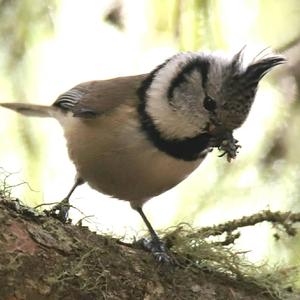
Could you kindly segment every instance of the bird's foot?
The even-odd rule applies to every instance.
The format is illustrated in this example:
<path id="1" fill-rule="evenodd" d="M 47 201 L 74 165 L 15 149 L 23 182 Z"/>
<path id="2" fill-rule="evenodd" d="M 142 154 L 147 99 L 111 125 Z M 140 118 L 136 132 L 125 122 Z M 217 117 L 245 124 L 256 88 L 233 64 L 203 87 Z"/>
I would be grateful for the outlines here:
<path id="1" fill-rule="evenodd" d="M 51 216 L 59 220 L 64 223 L 67 223 L 68 219 L 70 205 L 69 204 L 69 200 L 66 198 L 54 206 L 51 210 L 45 212 L 49 216 Z"/>
<path id="2" fill-rule="evenodd" d="M 152 239 L 152 240 L 145 238 L 143 238 L 137 241 L 137 243 L 143 247 L 146 250 L 152 253 L 155 259 L 160 263 L 173 264 L 173 260 L 172 259 L 167 253 L 166 247 L 164 242 L 159 239 Z"/>

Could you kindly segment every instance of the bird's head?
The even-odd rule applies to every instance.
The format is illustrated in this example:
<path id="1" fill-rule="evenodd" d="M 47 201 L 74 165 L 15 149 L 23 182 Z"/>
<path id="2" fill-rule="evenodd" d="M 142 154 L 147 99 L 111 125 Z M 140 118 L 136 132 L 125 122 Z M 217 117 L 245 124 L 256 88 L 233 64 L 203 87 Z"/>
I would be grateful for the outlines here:
<path id="1" fill-rule="evenodd" d="M 236 143 L 232 136 L 233 130 L 240 127 L 246 119 L 253 103 L 260 80 L 274 67 L 285 62 L 284 58 L 278 55 L 271 55 L 255 59 L 248 65 L 243 65 L 243 50 L 231 58 L 226 58 L 216 54 L 198 53 L 190 52 L 177 54 L 155 69 L 144 83 L 145 111 L 162 137 L 167 140 L 181 140 L 192 139 L 202 134 L 206 134 L 211 137 L 208 146 L 221 148 L 228 153 L 226 148 L 222 147 L 222 143 L 228 141 L 232 148 Z"/>

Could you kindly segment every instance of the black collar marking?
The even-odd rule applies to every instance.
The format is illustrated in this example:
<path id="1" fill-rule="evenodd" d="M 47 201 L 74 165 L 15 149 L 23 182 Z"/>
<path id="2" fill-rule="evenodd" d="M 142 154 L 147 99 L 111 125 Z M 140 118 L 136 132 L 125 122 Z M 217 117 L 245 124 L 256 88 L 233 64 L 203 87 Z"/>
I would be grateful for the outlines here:
<path id="1" fill-rule="evenodd" d="M 210 141 L 211 135 L 207 133 L 202 133 L 195 136 L 196 137 L 181 139 L 167 139 L 163 137 L 161 133 L 156 127 L 151 117 L 146 111 L 146 107 L 147 97 L 146 93 L 148 89 L 153 81 L 158 71 L 166 65 L 168 61 L 155 68 L 149 75 L 142 83 L 137 92 L 140 102 L 138 107 L 138 111 L 140 119 L 141 124 L 141 128 L 146 134 L 149 140 L 160 150 L 175 158 L 180 159 L 186 161 L 193 161 L 198 159 L 203 156 L 202 152 L 207 149 Z M 176 78 L 172 81 L 176 83 Z M 178 81 L 177 84 L 180 84 L 181 81 Z M 173 89 L 176 87 L 173 83 Z"/>

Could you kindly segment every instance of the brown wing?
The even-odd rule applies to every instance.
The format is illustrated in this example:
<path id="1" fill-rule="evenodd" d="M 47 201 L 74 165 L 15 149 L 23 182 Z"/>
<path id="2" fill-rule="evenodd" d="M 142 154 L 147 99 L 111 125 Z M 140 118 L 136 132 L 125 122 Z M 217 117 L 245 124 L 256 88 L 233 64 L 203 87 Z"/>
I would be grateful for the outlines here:
<path id="1" fill-rule="evenodd" d="M 137 101 L 137 90 L 142 82 L 146 78 L 146 74 L 133 76 L 121 77 L 107 80 L 93 81 L 82 83 L 76 86 L 65 93 L 59 96 L 53 105 L 67 111 L 71 111 L 75 117 L 88 118 L 93 118 L 98 116 L 111 110 L 124 103 L 131 103 Z"/>

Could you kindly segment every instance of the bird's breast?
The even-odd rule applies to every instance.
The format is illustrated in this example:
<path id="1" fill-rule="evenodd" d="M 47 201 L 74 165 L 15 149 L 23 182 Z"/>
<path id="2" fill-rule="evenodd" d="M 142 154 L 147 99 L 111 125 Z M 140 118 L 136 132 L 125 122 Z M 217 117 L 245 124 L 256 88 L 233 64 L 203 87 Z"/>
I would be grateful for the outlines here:
<path id="1" fill-rule="evenodd" d="M 186 177 L 201 163 L 202 159 L 191 161 L 180 160 L 172 157 L 159 150 L 149 141 L 140 127 L 136 110 L 128 106 L 122 106 L 105 116 L 90 120 L 84 120 L 68 116 L 69 120 L 64 123 L 65 136 L 66 136 L 69 154 L 75 165 L 79 174 L 90 186 L 98 191 L 120 199 L 130 201 L 133 206 L 139 206 L 152 197 L 156 196 L 180 183 Z"/>

